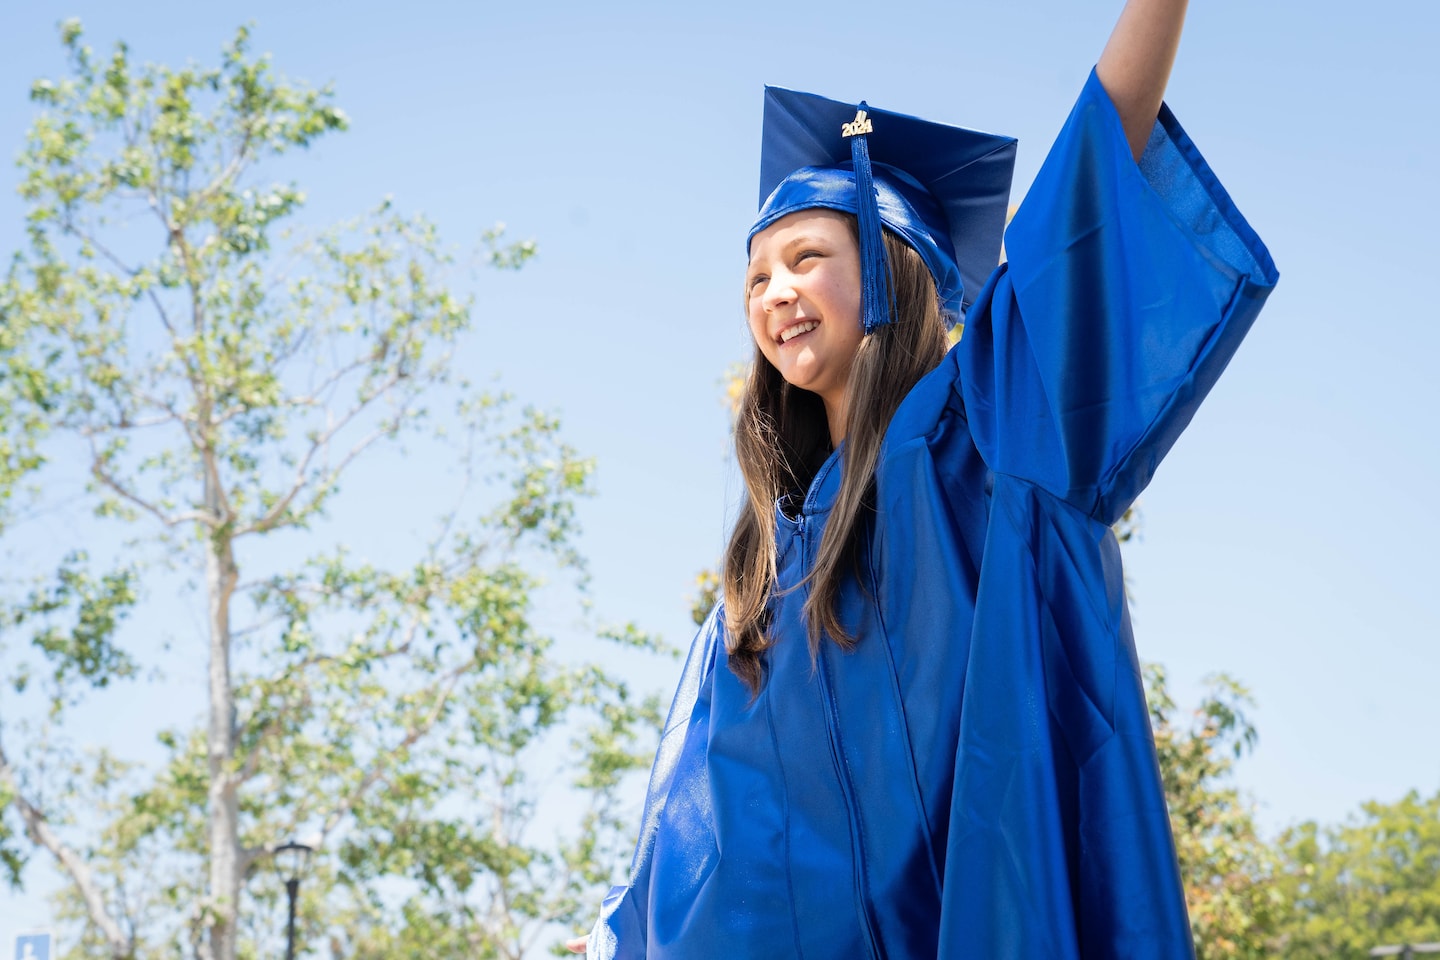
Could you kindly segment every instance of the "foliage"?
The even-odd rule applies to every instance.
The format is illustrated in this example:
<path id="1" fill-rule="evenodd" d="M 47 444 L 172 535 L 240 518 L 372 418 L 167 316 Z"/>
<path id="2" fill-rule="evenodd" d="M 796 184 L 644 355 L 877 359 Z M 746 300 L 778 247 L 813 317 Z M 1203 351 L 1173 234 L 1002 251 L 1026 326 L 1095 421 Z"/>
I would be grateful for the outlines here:
<path id="1" fill-rule="evenodd" d="M 703 625 L 711 610 L 721 598 L 722 590 L 719 575 L 714 571 L 706 569 L 696 576 L 696 595 L 691 604 L 691 612 L 692 620 L 697 627 Z"/>
<path id="2" fill-rule="evenodd" d="M 1246 688 L 1224 674 L 1211 677 L 1208 691 L 1186 727 L 1180 724 L 1175 703 L 1166 690 L 1164 668 L 1150 664 L 1145 671 L 1146 689 L 1160 768 L 1199 960 L 1267 957 L 1284 902 L 1272 880 L 1278 866 L 1273 852 L 1258 835 L 1252 812 L 1229 781 L 1234 761 L 1252 748 L 1258 735 L 1244 712 L 1254 704 Z"/>
<path id="3" fill-rule="evenodd" d="M 1440 792 L 1427 798 L 1413 791 L 1393 804 L 1370 802 L 1343 824 L 1321 827 L 1310 821 L 1287 831 L 1278 842 L 1286 863 L 1279 885 L 1296 907 L 1283 925 L 1280 956 L 1296 960 L 1365 958 L 1373 947 L 1440 941 Z"/>
<path id="4" fill-rule="evenodd" d="M 25 478 L 41 464 L 36 447 L 37 435 L 41 428 L 41 419 L 34 411 L 47 401 L 43 376 L 31 367 L 17 352 L 27 328 L 23 322 L 12 322 L 5 301 L 0 299 L 0 314 L 7 322 L 0 322 L 0 533 L 12 520 L 14 493 Z M 4 297 L 5 289 L 0 285 L 0 298 Z"/>
<path id="5" fill-rule="evenodd" d="M 616 788 L 623 774 L 646 760 L 659 709 L 599 665 L 566 661 L 534 621 L 547 570 L 584 589 L 584 562 L 575 549 L 575 501 L 588 494 L 592 465 L 563 442 L 555 418 L 472 388 L 453 374 L 452 350 L 472 329 L 472 305 L 445 285 L 450 261 L 433 225 L 383 203 L 367 215 L 318 233 L 291 229 L 306 195 L 293 183 L 259 181 L 257 170 L 348 126 L 331 93 L 279 78 L 241 29 L 215 68 L 135 66 L 124 43 L 98 59 L 73 21 L 61 28 L 70 74 L 32 87 L 39 112 L 20 158 L 28 240 L 0 283 L 0 507 L 27 472 L 81 464 L 95 516 L 130 539 L 124 565 L 98 574 L 80 551 L 8 602 L 0 627 L 7 680 L 19 692 L 38 676 L 49 710 L 24 719 L 7 699 L 0 748 L 0 863 L 15 883 L 33 846 L 57 856 L 71 881 L 61 911 L 81 929 L 69 957 L 171 957 L 179 950 L 207 960 L 275 954 L 283 889 L 268 861 L 276 846 L 298 836 L 319 847 L 301 913 L 307 942 L 348 956 L 453 955 L 515 957 L 580 916 L 622 838 Z M 68 749 L 65 723 L 82 694 L 143 676 L 164 652 L 126 644 L 123 623 L 164 615 L 145 590 L 174 572 L 203 587 L 204 627 L 184 648 L 208 653 L 203 722 L 158 733 L 168 759 L 159 771 Z M 369 563 L 330 537 L 352 467 L 405 443 L 449 443 L 465 478 L 432 537 L 413 554 Z M 538 827 L 547 795 L 575 797 L 580 828 L 556 839 Z M 535 253 L 533 242 L 505 243 L 498 227 L 482 236 L 490 266 L 515 270 Z M 602 632 L 619 643 L 654 650 L 655 640 L 629 627 Z"/>

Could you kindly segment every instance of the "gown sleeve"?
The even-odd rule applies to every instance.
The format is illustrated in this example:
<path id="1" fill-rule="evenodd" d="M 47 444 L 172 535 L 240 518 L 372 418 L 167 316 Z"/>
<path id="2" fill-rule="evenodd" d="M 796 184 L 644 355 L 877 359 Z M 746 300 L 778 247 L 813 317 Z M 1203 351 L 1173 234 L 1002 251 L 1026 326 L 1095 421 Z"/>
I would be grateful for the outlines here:
<path id="1" fill-rule="evenodd" d="M 1278 277 L 1270 257 L 1168 109 L 1162 108 L 1142 159 L 1136 164 L 1111 101 L 1093 73 L 1006 236 L 1009 259 L 977 298 L 955 357 L 958 369 L 950 387 L 989 475 L 985 547 L 976 578 L 974 620 L 966 655 L 946 847 L 939 955 L 1097 960 L 1101 958 L 1193 956 L 1184 899 L 1125 600 L 1119 548 L 1109 527 L 1142 489 L 1232 355 Z M 958 491 L 966 480 L 974 500 L 975 478 L 945 475 Z"/>
<path id="2" fill-rule="evenodd" d="M 686 739 L 694 723 L 704 723 L 709 701 L 708 690 L 713 681 L 712 673 L 718 650 L 723 649 L 723 606 L 717 603 L 698 631 L 691 647 L 660 740 L 649 781 L 639 834 L 627 884 L 613 886 L 604 898 L 598 918 L 587 940 L 587 960 L 643 960 L 646 952 L 651 870 L 657 835 L 681 762 Z"/>
<path id="3" fill-rule="evenodd" d="M 1141 160 L 1135 163 L 1113 103 L 1093 72 L 1005 236 L 1009 262 L 997 271 L 972 308 L 960 346 L 960 389 L 977 449 L 994 472 L 1028 480 L 1106 524 L 1114 522 L 1141 491 L 1235 351 L 1278 278 L 1271 258 L 1169 109 L 1163 105 Z"/>

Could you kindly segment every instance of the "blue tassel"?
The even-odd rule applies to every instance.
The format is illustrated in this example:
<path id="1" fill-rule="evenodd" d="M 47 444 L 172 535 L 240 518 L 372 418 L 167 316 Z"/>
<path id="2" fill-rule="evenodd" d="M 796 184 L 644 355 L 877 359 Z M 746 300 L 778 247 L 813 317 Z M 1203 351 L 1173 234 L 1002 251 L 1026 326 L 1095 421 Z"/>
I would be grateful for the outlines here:
<path id="1" fill-rule="evenodd" d="M 857 191 L 857 214 L 861 263 L 862 295 L 862 315 L 864 332 L 869 335 L 880 325 L 890 322 L 892 299 L 890 275 L 875 191 L 866 135 L 858 132 L 851 139 L 852 159 Z M 862 102 L 858 108 L 865 112 L 866 104 Z"/>

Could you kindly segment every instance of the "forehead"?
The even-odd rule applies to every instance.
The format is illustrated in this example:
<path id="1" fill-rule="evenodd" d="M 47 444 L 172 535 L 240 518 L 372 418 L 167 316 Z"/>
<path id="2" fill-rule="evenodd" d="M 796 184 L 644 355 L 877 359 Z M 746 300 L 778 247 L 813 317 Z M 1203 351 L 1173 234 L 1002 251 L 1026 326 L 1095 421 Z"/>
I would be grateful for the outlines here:
<path id="1" fill-rule="evenodd" d="M 818 239 L 855 243 L 850 215 L 823 208 L 812 208 L 791 213 L 779 219 L 754 235 L 750 241 L 749 253 L 751 262 L 768 251 L 783 249 L 785 245 L 804 239 Z"/>

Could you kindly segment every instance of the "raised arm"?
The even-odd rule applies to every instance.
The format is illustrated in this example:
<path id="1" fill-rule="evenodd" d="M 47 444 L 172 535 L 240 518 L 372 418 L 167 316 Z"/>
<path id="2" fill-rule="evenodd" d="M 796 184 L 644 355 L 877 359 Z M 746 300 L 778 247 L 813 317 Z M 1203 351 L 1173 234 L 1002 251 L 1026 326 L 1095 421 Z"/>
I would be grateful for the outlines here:
<path id="1" fill-rule="evenodd" d="M 1162 101 L 1181 35 L 1187 0 L 1128 0 L 1096 66 L 1096 76 L 1115 105 L 1133 156 L 1138 161 L 1148 141 Z"/>

